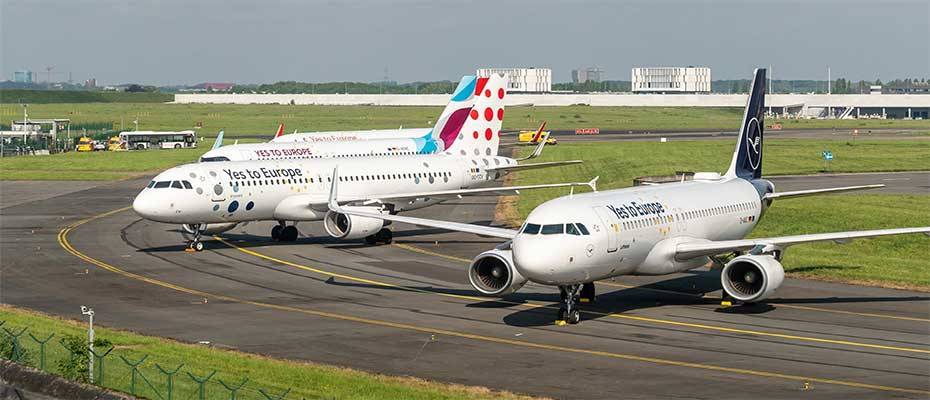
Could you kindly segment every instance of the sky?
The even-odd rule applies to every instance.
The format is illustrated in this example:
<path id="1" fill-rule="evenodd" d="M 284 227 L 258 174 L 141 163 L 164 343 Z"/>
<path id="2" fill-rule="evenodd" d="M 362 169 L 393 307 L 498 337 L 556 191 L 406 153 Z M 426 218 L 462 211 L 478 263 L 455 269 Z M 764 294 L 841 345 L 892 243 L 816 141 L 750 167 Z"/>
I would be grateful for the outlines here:
<path id="1" fill-rule="evenodd" d="M 748 79 L 755 66 L 771 66 L 774 79 L 826 79 L 828 65 L 834 78 L 863 79 L 930 78 L 930 0 L 848 0 L 604 1 L 500 0 L 496 1 L 402 0 L 341 1 L 253 0 L 0 0 L 0 80 L 11 79 L 14 70 L 34 70 L 41 82 L 47 80 L 46 66 L 53 66 L 52 81 L 72 79 L 79 82 L 92 77 L 105 84 L 131 83 L 174 85 L 207 82 L 266 83 L 287 80 L 311 82 L 395 80 L 399 82 L 454 80 L 481 67 L 552 67 L 555 82 L 571 81 L 571 70 L 583 66 L 600 66 L 610 80 L 628 80 L 633 66 L 710 66 L 713 79 Z"/>

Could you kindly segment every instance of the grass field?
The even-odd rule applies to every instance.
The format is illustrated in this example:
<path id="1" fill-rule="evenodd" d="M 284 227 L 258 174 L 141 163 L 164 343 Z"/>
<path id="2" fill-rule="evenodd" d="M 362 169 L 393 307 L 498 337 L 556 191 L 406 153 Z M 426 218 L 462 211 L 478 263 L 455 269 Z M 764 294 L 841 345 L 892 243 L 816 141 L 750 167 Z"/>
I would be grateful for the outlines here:
<path id="1" fill-rule="evenodd" d="M 205 145 L 195 149 L 130 151 L 114 152 L 89 152 L 83 153 L 73 152 L 44 156 L 32 156 L 6 157 L 0 160 L 0 180 L 119 180 L 147 174 L 152 174 L 179 164 L 195 161 L 210 148 Z"/>
<path id="2" fill-rule="evenodd" d="M 441 111 L 441 107 L 326 106 L 169 104 L 99 103 L 30 104 L 29 111 L 31 118 L 70 118 L 74 123 L 95 122 L 112 122 L 116 129 L 128 130 L 133 128 L 132 120 L 138 118 L 141 130 L 175 130 L 190 129 L 200 123 L 200 134 L 209 138 L 224 128 L 228 137 L 240 135 L 272 135 L 278 124 L 283 121 L 289 130 L 312 131 L 377 129 L 391 129 L 401 127 L 431 127 Z M 504 130 L 535 129 L 542 120 L 547 122 L 549 129 L 564 130 L 595 127 L 604 130 L 736 130 L 742 113 L 741 108 L 687 108 L 566 106 L 562 107 L 508 107 L 504 124 Z M 930 120 L 784 120 L 784 128 L 835 128 L 842 129 L 913 128 L 930 130 Z M 19 103 L 0 103 L 0 120 L 4 121 L 23 116 Z"/>
<path id="3" fill-rule="evenodd" d="M 673 174 L 676 170 L 724 172 L 732 154 L 732 140 L 716 141 L 688 141 L 664 143 L 628 142 L 589 144 L 561 144 L 558 151 L 547 151 L 540 161 L 584 159 L 585 164 L 530 173 L 518 173 L 515 184 L 587 180 L 600 174 L 599 190 L 631 186 L 634 177 Z M 825 279 L 908 287 L 930 290 L 930 260 L 926 256 L 929 241 L 923 234 L 857 241 L 843 247 L 832 243 L 794 246 L 787 251 L 784 265 L 790 274 Z M 778 235 L 930 225 L 930 196 L 912 196 L 858 194 L 854 195 L 831 195 L 777 201 L 752 235 L 757 237 Z M 783 140 L 766 140 L 763 170 L 766 175 L 819 173 L 823 168 L 820 151 L 830 148 L 836 157 L 830 167 L 831 172 L 930 170 L 930 143 L 923 141 L 898 141 L 860 140 L 849 146 L 845 141 Z M 522 221 L 535 206 L 549 199 L 567 194 L 567 190 L 524 191 L 519 197 L 515 219 Z"/>
<path id="4" fill-rule="evenodd" d="M 134 361 L 149 355 L 140 368 L 142 375 L 159 391 L 160 396 L 138 377 L 137 394 L 146 398 L 167 398 L 165 378 L 156 368 L 157 364 L 170 371 L 180 364 L 185 364 L 174 380 L 173 399 L 197 399 L 197 387 L 185 372 L 204 377 L 214 370 L 218 373 L 206 384 L 206 399 L 230 399 L 230 392 L 221 386 L 219 379 L 234 386 L 246 377 L 250 380 L 238 394 L 239 399 L 265 399 L 257 390 L 262 389 L 270 395 L 277 396 L 291 387 L 287 399 L 500 399 L 526 398 L 509 393 L 492 391 L 484 388 L 429 382 L 422 379 L 379 375 L 327 365 L 279 360 L 206 346 L 185 344 L 175 341 L 95 326 L 96 337 L 111 340 L 115 350 L 105 359 L 105 372 L 103 386 L 129 393 L 131 371 L 118 356 Z M 86 336 L 86 325 L 0 304 L 0 321 L 5 321 L 3 328 L 16 332 L 25 327 L 37 338 L 43 339 L 53 332 L 56 336 L 47 346 L 46 370 L 57 372 L 57 362 L 69 356 L 67 352 L 57 341 L 65 334 Z M 26 335 L 20 340 L 31 354 L 32 366 L 38 363 L 38 345 Z"/>
<path id="5" fill-rule="evenodd" d="M 5 89 L 0 91 L 0 103 L 14 104 L 18 107 L 20 103 L 35 104 L 62 103 L 97 103 L 120 102 L 145 103 L 161 103 L 173 101 L 175 95 L 155 92 L 141 92 L 137 93 L 125 92 L 112 92 L 65 90 L 39 90 L 17 89 Z"/>

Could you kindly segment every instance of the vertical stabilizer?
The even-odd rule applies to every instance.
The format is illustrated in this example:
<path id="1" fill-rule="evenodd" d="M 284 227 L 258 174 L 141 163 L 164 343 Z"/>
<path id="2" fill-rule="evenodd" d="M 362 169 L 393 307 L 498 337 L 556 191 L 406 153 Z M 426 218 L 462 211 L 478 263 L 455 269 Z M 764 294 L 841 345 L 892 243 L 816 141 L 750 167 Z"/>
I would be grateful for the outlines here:
<path id="1" fill-rule="evenodd" d="M 433 128 L 427 136 L 422 138 L 433 144 L 433 151 L 425 151 L 428 152 L 441 151 L 450 148 L 458 136 L 472 106 L 474 102 L 474 94 L 476 82 L 476 76 L 463 76 L 455 90 L 449 102 L 437 120 Z"/>
<path id="2" fill-rule="evenodd" d="M 750 92 L 732 160 L 729 168 L 725 175 L 731 178 L 737 177 L 749 180 L 762 178 L 762 155 L 763 147 L 765 84 L 766 70 L 762 68 L 757 68 L 754 73 L 750 88 Z"/>
<path id="3" fill-rule="evenodd" d="M 451 154 L 465 156 L 484 156 L 497 155 L 500 139 L 500 135 L 504 113 L 504 100 L 506 96 L 506 84 L 507 80 L 503 75 L 495 74 L 487 78 L 480 78 L 476 81 L 474 96 L 474 105 L 468 113 L 459 133 L 451 146 L 445 150 Z"/>

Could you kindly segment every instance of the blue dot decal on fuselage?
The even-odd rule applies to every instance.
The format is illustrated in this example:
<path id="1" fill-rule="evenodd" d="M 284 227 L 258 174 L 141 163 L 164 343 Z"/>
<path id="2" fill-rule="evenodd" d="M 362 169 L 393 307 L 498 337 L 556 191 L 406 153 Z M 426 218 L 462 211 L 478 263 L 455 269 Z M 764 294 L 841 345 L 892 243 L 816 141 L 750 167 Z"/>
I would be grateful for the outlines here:
<path id="1" fill-rule="evenodd" d="M 232 213 L 237 210 L 239 205 L 238 201 L 235 201 L 235 200 L 231 202 L 228 207 L 228 212 L 231 213 Z"/>
<path id="2" fill-rule="evenodd" d="M 251 210 L 254 206 L 254 202 L 250 201 L 249 201 L 246 206 L 246 210 Z"/>

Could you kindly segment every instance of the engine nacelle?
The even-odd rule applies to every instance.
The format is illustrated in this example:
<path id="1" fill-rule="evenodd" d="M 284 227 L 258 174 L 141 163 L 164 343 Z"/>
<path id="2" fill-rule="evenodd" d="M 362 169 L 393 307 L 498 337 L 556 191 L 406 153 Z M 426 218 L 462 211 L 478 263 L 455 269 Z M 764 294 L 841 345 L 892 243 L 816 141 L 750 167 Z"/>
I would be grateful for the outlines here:
<path id="1" fill-rule="evenodd" d="M 200 224 L 183 224 L 181 229 L 190 234 L 195 234 L 198 230 L 202 234 L 216 234 L 228 231 L 239 225 L 235 222 L 231 222 L 229 223 L 222 223 Z"/>
<path id="2" fill-rule="evenodd" d="M 330 211 L 325 215 L 324 222 L 324 228 L 329 235 L 338 239 L 354 239 L 363 238 L 377 233 L 384 225 L 384 221 L 379 219 L 347 215 Z M 377 207 L 355 207 L 347 206 L 346 209 L 362 211 L 374 213 L 382 213 L 381 209 Z"/>
<path id="3" fill-rule="evenodd" d="M 771 255 L 743 255 L 735 258 L 726 264 L 721 273 L 721 278 L 723 289 L 726 293 L 735 299 L 744 302 L 754 302 L 763 300 L 772 294 L 782 283 L 784 279 L 784 271 L 782 265 Z"/>
<path id="4" fill-rule="evenodd" d="M 512 293 L 521 288 L 528 281 L 514 267 L 511 250 L 494 249 L 482 253 L 475 257 L 468 269 L 468 277 L 471 284 L 476 290 L 485 295 L 500 296 Z"/>

